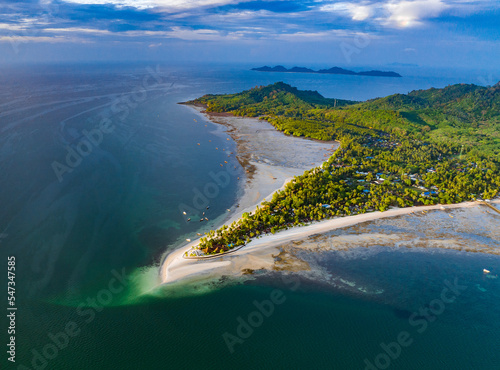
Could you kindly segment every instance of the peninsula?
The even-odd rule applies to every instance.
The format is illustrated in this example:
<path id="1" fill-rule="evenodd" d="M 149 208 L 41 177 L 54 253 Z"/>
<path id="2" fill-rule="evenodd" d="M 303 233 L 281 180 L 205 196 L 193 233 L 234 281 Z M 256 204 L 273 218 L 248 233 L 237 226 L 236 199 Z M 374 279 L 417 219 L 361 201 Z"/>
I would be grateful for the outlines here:
<path id="1" fill-rule="evenodd" d="M 333 67 L 329 69 L 322 69 L 316 71 L 308 68 L 302 67 L 295 67 L 288 69 L 280 65 L 273 67 L 264 66 L 257 68 L 253 68 L 250 70 L 261 72 L 271 72 L 294 73 L 306 73 L 327 74 L 348 75 L 365 76 L 388 77 L 402 77 L 401 75 L 395 72 L 391 71 L 382 71 L 376 70 L 357 72 L 350 70 L 345 69 L 338 67 Z"/>
<path id="2" fill-rule="evenodd" d="M 406 95 L 399 94 L 360 103 L 343 100 L 328 99 L 313 91 L 301 91 L 280 81 L 275 84 L 229 95 L 207 95 L 190 103 L 205 106 L 207 112 L 224 112 L 239 116 L 259 117 L 287 135 L 301 136 L 324 141 L 339 140 L 341 145 L 326 162 L 296 177 L 253 211 L 244 213 L 240 219 L 210 232 L 185 253 L 185 257 L 215 256 L 245 245 L 257 237 L 317 221 L 377 211 L 384 212 L 391 208 L 451 204 L 497 197 L 500 186 L 500 138 L 498 134 L 500 127 L 500 83 L 490 88 L 473 85 L 459 84 L 440 89 L 414 91 Z"/>

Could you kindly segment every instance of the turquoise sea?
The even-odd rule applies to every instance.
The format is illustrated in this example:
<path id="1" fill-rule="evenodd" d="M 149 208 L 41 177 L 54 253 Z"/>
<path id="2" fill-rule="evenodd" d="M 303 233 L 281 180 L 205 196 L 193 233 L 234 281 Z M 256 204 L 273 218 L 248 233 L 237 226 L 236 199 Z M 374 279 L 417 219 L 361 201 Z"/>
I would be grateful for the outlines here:
<path id="1" fill-rule="evenodd" d="M 178 103 L 209 93 L 231 93 L 281 80 L 303 89 L 317 90 L 327 97 L 360 100 L 460 82 L 479 83 L 488 79 L 489 73 L 468 71 L 397 70 L 405 77 L 398 79 L 369 77 L 260 73 L 247 70 L 252 66 L 150 65 L 58 65 L 7 67 L 0 69 L 0 227 L 1 285 L 7 287 L 8 257 L 14 256 L 16 265 L 15 364 L 8 361 L 10 319 L 1 319 L 2 369 L 388 369 L 500 369 L 500 280 L 493 277 L 500 271 L 500 257 L 489 254 L 422 248 L 396 248 L 380 245 L 319 253 L 302 251 L 304 260 L 315 261 L 316 273 L 258 272 L 249 279 L 210 281 L 159 287 L 158 266 L 164 255 L 190 237 L 214 227 L 236 203 L 244 173 L 234 155 L 236 145 L 221 128 L 205 120 L 193 110 Z M 207 196 L 206 188 L 224 160 L 235 169 L 229 183 Z M 460 235 L 477 243 L 499 246 L 482 231 Z M 199 222 L 199 217 L 188 222 L 181 210 L 189 208 L 195 213 L 204 211 L 209 221 Z M 362 289 L 350 289 L 329 283 L 332 275 Z M 8 305 L 7 288 L 3 288 L 4 314 Z M 483 273 L 483 267 L 493 271 L 489 277 Z M 401 231 L 387 227 L 385 234 Z"/>

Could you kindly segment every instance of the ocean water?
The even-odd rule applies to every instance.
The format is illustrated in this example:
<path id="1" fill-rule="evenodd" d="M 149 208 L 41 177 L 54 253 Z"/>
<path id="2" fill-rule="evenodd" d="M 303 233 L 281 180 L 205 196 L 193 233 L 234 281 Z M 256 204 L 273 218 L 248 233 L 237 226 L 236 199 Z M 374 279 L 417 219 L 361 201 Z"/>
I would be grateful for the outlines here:
<path id="1" fill-rule="evenodd" d="M 0 72 L 0 252 L 4 266 L 0 282 L 6 287 L 7 256 L 16 256 L 16 364 L 8 363 L 5 350 L 1 359 L 7 368 L 56 369 L 357 369 L 371 368 L 418 369 L 495 369 L 500 362 L 499 284 L 500 259 L 494 255 L 427 249 L 409 251 L 377 246 L 354 253 L 333 251 L 322 256 L 322 274 L 337 274 L 349 284 L 363 284 L 364 291 L 335 288 L 306 274 L 258 273 L 249 280 L 233 281 L 226 279 L 160 288 L 157 268 L 164 254 L 194 235 L 215 227 L 236 203 L 244 173 L 234 155 L 235 145 L 222 128 L 207 122 L 191 108 L 176 104 L 209 93 L 229 93 L 282 80 L 302 89 L 318 90 L 323 96 L 359 100 L 462 82 L 481 83 L 482 72 L 399 71 L 406 77 L 395 79 L 364 77 L 258 73 L 241 66 L 151 65 L 61 65 L 3 68 Z M 441 294 L 451 283 L 458 292 L 444 304 Z M 8 343 L 7 320 L 1 320 L 4 341 Z M 405 346 L 391 344 L 405 336 Z M 487 266 L 493 273 L 487 276 L 481 270 Z M 227 168 L 219 167 L 227 159 Z M 206 215 L 210 221 L 199 222 Z"/>

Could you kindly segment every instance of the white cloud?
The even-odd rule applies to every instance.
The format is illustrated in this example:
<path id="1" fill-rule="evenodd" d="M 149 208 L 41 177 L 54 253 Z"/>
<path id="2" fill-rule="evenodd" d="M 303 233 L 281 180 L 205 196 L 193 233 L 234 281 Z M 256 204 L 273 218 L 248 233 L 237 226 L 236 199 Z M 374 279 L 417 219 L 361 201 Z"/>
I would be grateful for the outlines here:
<path id="1" fill-rule="evenodd" d="M 359 3 L 341 2 L 326 5 L 320 8 L 320 10 L 339 14 L 350 18 L 357 21 L 373 20 L 387 26 L 401 28 L 419 26 L 427 19 L 439 16 L 445 10 L 451 7 L 442 0 L 390 0 L 386 2 L 363 2 Z"/>
<path id="2" fill-rule="evenodd" d="M 335 29 L 333 30 L 313 32 L 298 32 L 282 34 L 271 34 L 266 38 L 273 39 L 277 39 L 281 40 L 294 42 L 307 41 L 315 41 L 336 40 L 348 38 L 358 37 L 362 37 L 368 39 L 374 39 L 379 37 L 370 33 L 339 29 Z"/>
<path id="3" fill-rule="evenodd" d="M 172 38 L 193 41 L 216 41 L 224 39 L 236 39 L 240 37 L 234 33 L 223 34 L 222 32 L 216 30 L 206 29 L 193 29 L 178 27 L 172 27 L 172 29 L 168 31 L 146 31 L 142 30 L 136 31 L 127 31 L 119 33 L 118 35 L 132 37 L 145 37 L 168 38 Z"/>
<path id="4" fill-rule="evenodd" d="M 23 30 L 25 29 L 24 27 L 17 24 L 0 23 L 0 30 L 17 31 Z"/>
<path id="5" fill-rule="evenodd" d="M 43 30 L 44 32 L 57 33 L 75 33 L 88 34 L 105 35 L 109 35 L 113 34 L 111 32 L 107 30 L 96 29 L 86 28 L 71 27 L 67 28 L 47 28 Z"/>
<path id="6" fill-rule="evenodd" d="M 352 19 L 357 21 L 361 21 L 367 19 L 373 15 L 376 4 L 362 3 L 358 4 L 349 2 L 338 2 L 340 3 L 329 4 L 324 6 L 319 9 L 323 11 L 343 14 L 350 17 Z"/>
<path id="7" fill-rule="evenodd" d="M 56 36 L 52 37 L 46 36 L 20 36 L 14 35 L 16 36 L 0 36 L 0 42 L 8 42 L 14 44 L 19 44 L 36 42 L 45 43 L 78 43 L 82 44 L 87 43 L 91 43 L 91 41 L 84 39 L 73 37 L 67 38 L 69 37 Z"/>
<path id="8" fill-rule="evenodd" d="M 235 0 L 64 0 L 67 2 L 81 4 L 92 4 L 101 5 L 110 4 L 122 7 L 133 7 L 138 9 L 157 8 L 161 8 L 174 11 L 209 6 L 218 6 L 238 2 Z"/>
<path id="9" fill-rule="evenodd" d="M 410 1 L 404 0 L 402 1 L 395 1 L 385 4 L 385 9 L 391 14 L 385 19 L 385 23 L 392 26 L 401 27 L 411 27 L 421 25 L 423 20 L 439 16 L 443 11 L 449 7 L 447 4 L 440 0 L 420 0 Z"/>

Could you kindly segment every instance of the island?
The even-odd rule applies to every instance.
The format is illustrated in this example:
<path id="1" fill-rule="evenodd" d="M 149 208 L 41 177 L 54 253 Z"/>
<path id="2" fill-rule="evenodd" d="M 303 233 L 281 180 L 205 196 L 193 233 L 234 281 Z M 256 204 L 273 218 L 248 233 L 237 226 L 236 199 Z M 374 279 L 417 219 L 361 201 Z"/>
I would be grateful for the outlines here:
<path id="1" fill-rule="evenodd" d="M 498 195 L 500 186 L 500 107 L 500 83 L 490 87 L 462 84 L 453 85 L 440 89 L 420 90 L 362 102 L 325 98 L 315 91 L 302 91 L 282 82 L 266 86 L 259 86 L 241 93 L 225 95 L 207 95 L 188 103 L 205 106 L 206 111 L 245 117 L 257 117 L 270 123 L 284 134 L 324 141 L 337 140 L 342 144 L 324 163 L 296 177 L 253 211 L 244 213 L 240 219 L 208 233 L 192 248 L 184 254 L 184 258 L 208 258 L 231 252 L 266 234 L 275 234 L 284 230 L 325 220 L 365 214 L 421 206 L 433 208 L 458 203 L 492 199 Z"/>
<path id="2" fill-rule="evenodd" d="M 295 67 L 288 69 L 280 65 L 273 67 L 264 66 L 257 68 L 253 68 L 250 70 L 261 72 L 269 72 L 292 73 L 305 73 L 328 74 L 346 75 L 365 76 L 388 77 L 402 77 L 400 74 L 392 71 L 382 71 L 376 70 L 357 72 L 345 69 L 338 67 L 333 67 L 329 69 L 323 69 L 316 71 L 308 68 L 302 67 Z"/>

